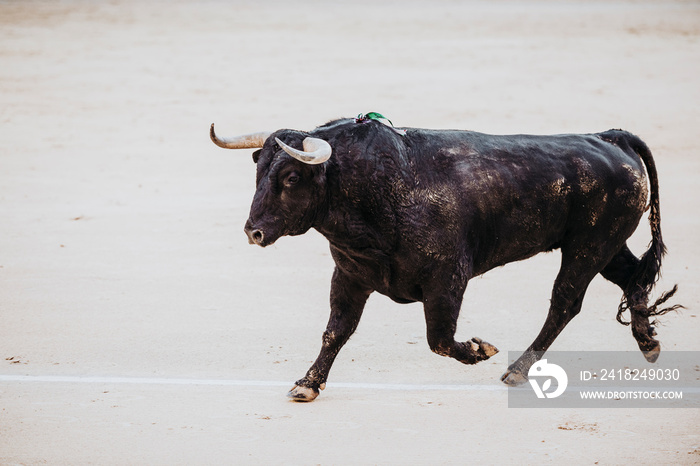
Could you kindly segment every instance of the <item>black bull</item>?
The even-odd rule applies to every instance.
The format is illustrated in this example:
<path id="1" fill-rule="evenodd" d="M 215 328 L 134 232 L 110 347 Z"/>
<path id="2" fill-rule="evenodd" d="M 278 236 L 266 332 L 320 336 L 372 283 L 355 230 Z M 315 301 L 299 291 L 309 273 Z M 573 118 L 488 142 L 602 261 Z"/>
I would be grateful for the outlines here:
<path id="1" fill-rule="evenodd" d="M 665 248 L 661 236 L 657 171 L 650 151 L 641 139 L 621 129 L 586 135 L 533 136 L 529 135 L 497 136 L 467 131 L 413 129 L 397 130 L 375 120 L 341 119 L 307 132 L 283 130 L 228 139 L 216 137 L 212 124 L 211 139 L 226 148 L 261 148 L 252 155 L 257 165 L 257 188 L 245 230 L 251 242 L 265 247 L 285 235 L 301 235 L 313 227 L 328 239 L 335 265 L 330 294 L 331 313 L 318 358 L 288 395 L 298 401 L 312 401 L 324 387 L 334 359 L 356 328 L 369 295 L 375 290 L 400 303 L 423 302 L 429 346 L 433 352 L 471 365 L 489 358 L 499 350 L 478 338 L 458 343 L 454 338 L 462 300 L 469 279 L 510 262 L 526 259 L 544 251 L 561 249 L 561 267 L 554 284 L 549 312 L 539 335 L 517 361 L 510 365 L 501 380 L 507 384 L 523 383 L 530 366 L 540 358 L 571 319 L 579 313 L 588 284 L 599 273 L 622 289 L 623 295 L 616 319 L 630 327 L 639 347 L 648 361 L 655 362 L 661 348 L 649 318 L 679 307 L 659 308 L 677 288 L 648 305 L 649 295 L 658 277 Z M 648 207 L 652 238 L 648 249 L 639 259 L 625 245 Z M 630 322 L 623 322 L 622 312 L 630 310 Z"/>

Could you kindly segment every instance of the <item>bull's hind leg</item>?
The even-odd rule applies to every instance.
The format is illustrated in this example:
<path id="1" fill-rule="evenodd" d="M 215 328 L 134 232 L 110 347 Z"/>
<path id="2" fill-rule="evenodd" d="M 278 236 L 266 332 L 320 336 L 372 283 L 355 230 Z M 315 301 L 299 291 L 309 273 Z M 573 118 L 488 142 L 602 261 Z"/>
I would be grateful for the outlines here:
<path id="1" fill-rule="evenodd" d="M 653 313 L 648 306 L 648 294 L 643 288 L 631 286 L 634 275 L 640 263 L 639 259 L 625 245 L 620 251 L 600 273 L 603 277 L 619 286 L 623 290 L 624 298 L 618 310 L 617 320 L 624 325 L 631 325 L 632 333 L 646 359 L 652 363 L 656 361 L 660 352 L 660 344 L 654 337 L 656 332 L 649 319 Z M 623 321 L 622 314 L 626 309 L 630 310 L 631 318 L 630 322 Z"/>
<path id="2" fill-rule="evenodd" d="M 580 311 L 586 290 L 591 281 L 602 268 L 606 261 L 592 251 L 568 250 L 562 249 L 562 264 L 554 285 L 552 295 L 550 307 L 546 320 L 538 336 L 523 354 L 512 364 L 500 379 L 508 385 L 519 385 L 527 380 L 527 374 L 531 366 L 540 359 L 564 328 Z"/>

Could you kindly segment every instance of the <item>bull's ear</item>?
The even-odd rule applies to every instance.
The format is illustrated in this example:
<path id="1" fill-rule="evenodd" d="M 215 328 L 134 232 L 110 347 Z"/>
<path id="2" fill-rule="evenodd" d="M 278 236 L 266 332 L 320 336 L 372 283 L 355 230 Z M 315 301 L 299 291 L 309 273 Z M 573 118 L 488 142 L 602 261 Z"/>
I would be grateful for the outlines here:
<path id="1" fill-rule="evenodd" d="M 252 155 L 253 161 L 257 164 L 258 161 L 261 153 L 262 149 L 257 149 L 259 150 L 254 151 Z"/>

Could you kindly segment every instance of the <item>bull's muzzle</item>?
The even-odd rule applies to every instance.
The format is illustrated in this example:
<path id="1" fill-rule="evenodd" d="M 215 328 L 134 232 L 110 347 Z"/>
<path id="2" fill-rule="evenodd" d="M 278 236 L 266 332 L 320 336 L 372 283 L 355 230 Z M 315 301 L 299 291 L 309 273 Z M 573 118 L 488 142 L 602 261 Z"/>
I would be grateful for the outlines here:
<path id="1" fill-rule="evenodd" d="M 244 230 L 248 238 L 249 244 L 256 244 L 260 246 L 264 246 L 264 242 L 265 236 L 263 230 L 253 227 L 251 223 L 247 222 Z"/>

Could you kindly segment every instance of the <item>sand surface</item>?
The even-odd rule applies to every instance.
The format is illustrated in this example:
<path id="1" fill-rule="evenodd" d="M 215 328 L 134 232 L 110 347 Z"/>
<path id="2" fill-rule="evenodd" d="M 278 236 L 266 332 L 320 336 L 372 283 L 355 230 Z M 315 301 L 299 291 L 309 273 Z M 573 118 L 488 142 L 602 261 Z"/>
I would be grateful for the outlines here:
<path id="1" fill-rule="evenodd" d="M 358 330 L 337 359 L 327 388 L 313 404 L 294 404 L 284 394 L 315 359 L 328 315 L 328 289 L 333 266 L 325 239 L 316 233 L 285 239 L 266 249 L 249 246 L 242 231 L 254 190 L 254 166 L 249 151 L 223 151 L 208 141 L 208 126 L 214 121 L 221 135 L 285 128 L 310 129 L 333 118 L 378 110 L 400 126 L 469 129 L 492 133 L 565 133 L 624 128 L 641 136 L 653 150 L 660 175 L 663 231 L 669 249 L 659 290 L 680 284 L 678 299 L 689 309 L 663 319 L 658 336 L 665 350 L 700 350 L 700 187 L 700 84 L 700 5 L 696 2 L 368 2 L 161 2 L 119 1 L 0 1 L 0 377 L 32 376 L 31 380 L 0 380 L 0 464 L 465 464 L 469 463 L 686 464 L 700 463 L 700 413 L 698 409 L 511 409 L 499 377 L 506 367 L 508 351 L 521 351 L 533 340 L 544 320 L 560 254 L 552 253 L 496 270 L 470 282 L 459 323 L 458 338 L 482 337 L 502 350 L 497 356 L 471 368 L 429 352 L 421 307 L 372 296 Z M 630 330 L 614 321 L 620 290 L 600 277 L 591 284 L 582 312 L 556 341 L 551 350 L 637 350 Z M 640 255 L 651 237 L 644 221 L 629 244 Z"/>

